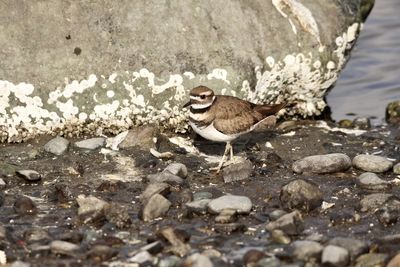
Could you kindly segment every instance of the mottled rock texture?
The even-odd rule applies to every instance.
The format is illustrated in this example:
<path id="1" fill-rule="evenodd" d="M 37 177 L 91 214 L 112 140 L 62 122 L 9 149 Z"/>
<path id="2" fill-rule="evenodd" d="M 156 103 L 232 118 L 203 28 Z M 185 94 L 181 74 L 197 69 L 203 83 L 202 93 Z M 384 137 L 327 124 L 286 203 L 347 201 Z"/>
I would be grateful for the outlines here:
<path id="1" fill-rule="evenodd" d="M 345 63 L 358 35 L 361 25 L 368 15 L 373 5 L 374 0 L 340 0 L 336 1 L 290 0 L 280 0 L 272 1 L 258 0 L 208 1 L 182 0 L 162 1 L 157 0 L 119 1 L 47 1 L 0 1 L 0 26 L 0 59 L 0 140 L 5 141 L 20 141 L 49 131 L 68 135 L 94 133 L 98 130 L 115 133 L 137 124 L 166 122 L 163 127 L 186 131 L 185 114 L 181 108 L 191 87 L 201 84 L 210 86 L 218 93 L 234 95 L 257 102 L 298 102 L 297 108 L 285 112 L 289 115 L 311 116 L 319 114 L 326 105 L 323 97 L 336 80 Z"/>

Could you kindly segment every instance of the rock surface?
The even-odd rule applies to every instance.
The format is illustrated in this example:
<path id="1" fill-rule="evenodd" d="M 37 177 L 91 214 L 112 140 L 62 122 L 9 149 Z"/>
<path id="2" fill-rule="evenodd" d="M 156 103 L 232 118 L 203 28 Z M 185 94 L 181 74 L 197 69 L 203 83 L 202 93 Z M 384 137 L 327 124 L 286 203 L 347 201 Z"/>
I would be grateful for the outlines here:
<path id="1" fill-rule="evenodd" d="M 383 157 L 374 155 L 359 155 L 355 157 L 354 157 L 352 162 L 353 166 L 357 168 L 365 171 L 370 172 L 380 173 L 385 172 L 391 169 L 393 165 L 393 163 L 387 159 Z"/>
<path id="2" fill-rule="evenodd" d="M 307 172 L 312 173 L 318 173 L 322 174 L 325 173 L 342 172 L 348 170 L 351 166 L 351 160 L 347 155 L 339 153 L 332 153 L 334 154 L 318 155 L 310 156 L 294 162 L 292 168 L 294 172 L 299 173 L 303 173 Z"/>
<path id="3" fill-rule="evenodd" d="M 13 48 L 1 50 L 0 61 L 7 62 L 7 67 L 0 70 L 1 88 L 7 92 L 0 102 L 0 106 L 9 108 L 0 111 L 4 119 L 0 133 L 0 140 L 17 141 L 29 138 L 41 133 L 61 131 L 64 135 L 82 133 L 95 134 L 99 128 L 115 133 L 130 126 L 146 123 L 162 123 L 163 127 L 184 130 L 186 125 L 181 108 L 191 87 L 203 83 L 214 88 L 218 95 L 228 85 L 230 90 L 240 97 L 256 101 L 275 102 L 278 98 L 292 104 L 298 100 L 297 108 L 290 111 L 303 116 L 319 115 L 326 105 L 323 98 L 327 90 L 336 80 L 345 63 L 358 35 L 361 24 L 366 18 L 373 5 L 373 1 L 341 0 L 325 5 L 317 1 L 273 1 L 255 0 L 251 2 L 234 1 L 213 3 L 192 1 L 185 2 L 174 0 L 168 6 L 156 1 L 125 1 L 116 3 L 110 0 L 100 3 L 49 0 L 44 7 L 42 2 L 32 2 L 27 9 L 26 3 L 14 1 L 0 8 L 0 25 L 9 25 L 0 34 L 0 46 Z M 54 22 L 41 28 L 44 20 Z M 26 36 L 30 36 L 32 42 L 26 42 Z"/>
<path id="4" fill-rule="evenodd" d="M 323 194 L 321 190 L 313 183 L 300 179 L 292 181 L 282 187 L 280 195 L 280 200 L 283 207 L 289 209 L 298 209 L 306 211 L 309 211 L 316 208 L 320 206 L 323 200 Z"/>
<path id="5" fill-rule="evenodd" d="M 208 205 L 210 212 L 215 213 L 219 213 L 224 210 L 226 209 L 230 209 L 234 210 L 238 213 L 249 213 L 252 207 L 252 203 L 250 199 L 247 197 L 243 196 L 229 195 L 225 195 L 227 196 L 222 196 L 209 202 Z"/>

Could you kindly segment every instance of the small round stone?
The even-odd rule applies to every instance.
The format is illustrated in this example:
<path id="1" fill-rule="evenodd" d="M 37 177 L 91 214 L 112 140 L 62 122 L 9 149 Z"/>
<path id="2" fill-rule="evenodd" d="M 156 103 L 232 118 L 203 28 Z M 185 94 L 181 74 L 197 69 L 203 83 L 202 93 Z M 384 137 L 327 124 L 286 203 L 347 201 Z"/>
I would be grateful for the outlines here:
<path id="1" fill-rule="evenodd" d="M 252 203 L 250 199 L 247 197 L 243 196 L 229 195 L 225 195 L 213 200 L 209 202 L 208 207 L 211 213 L 220 213 L 222 210 L 229 209 L 235 210 L 238 213 L 249 213 L 252 207 Z"/>
<path id="2" fill-rule="evenodd" d="M 317 173 L 321 174 L 326 173 L 342 172 L 348 170 L 351 166 L 351 162 L 350 158 L 346 155 L 341 153 L 332 153 L 334 154 L 318 155 L 306 157 L 297 161 L 293 163 L 292 168 L 294 172 L 299 173 Z"/>
<path id="3" fill-rule="evenodd" d="M 393 165 L 393 163 L 387 159 L 383 157 L 374 155 L 369 155 L 363 154 L 355 157 L 354 157 L 352 162 L 353 166 L 359 169 L 369 172 L 380 173 L 385 172 L 391 169 Z"/>

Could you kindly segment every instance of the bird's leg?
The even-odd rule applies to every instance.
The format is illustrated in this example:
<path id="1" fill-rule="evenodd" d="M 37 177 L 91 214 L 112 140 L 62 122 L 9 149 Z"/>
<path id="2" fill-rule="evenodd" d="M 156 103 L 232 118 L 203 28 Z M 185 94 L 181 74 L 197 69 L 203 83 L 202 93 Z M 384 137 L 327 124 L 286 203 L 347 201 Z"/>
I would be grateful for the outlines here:
<path id="1" fill-rule="evenodd" d="M 228 155 L 229 151 L 231 148 L 230 142 L 227 142 L 226 145 L 224 153 L 220 162 L 217 168 L 217 173 L 219 173 L 222 167 L 225 160 L 226 160 L 226 156 Z"/>
<path id="2" fill-rule="evenodd" d="M 233 147 L 230 143 L 229 141 L 230 151 L 230 159 L 232 162 L 234 154 L 233 153 Z"/>

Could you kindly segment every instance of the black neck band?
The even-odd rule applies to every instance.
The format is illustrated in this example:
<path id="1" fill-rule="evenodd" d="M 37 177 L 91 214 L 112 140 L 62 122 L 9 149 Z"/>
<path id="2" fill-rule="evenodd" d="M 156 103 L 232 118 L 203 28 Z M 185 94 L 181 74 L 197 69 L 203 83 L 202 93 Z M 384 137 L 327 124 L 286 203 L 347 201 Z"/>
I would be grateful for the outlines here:
<path id="1" fill-rule="evenodd" d="M 209 110 L 211 106 L 211 105 L 205 108 L 199 109 L 195 109 L 191 107 L 190 110 L 191 113 L 195 114 L 199 113 L 203 113 Z"/>

